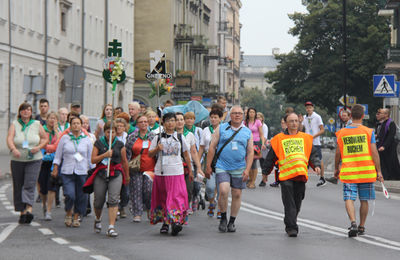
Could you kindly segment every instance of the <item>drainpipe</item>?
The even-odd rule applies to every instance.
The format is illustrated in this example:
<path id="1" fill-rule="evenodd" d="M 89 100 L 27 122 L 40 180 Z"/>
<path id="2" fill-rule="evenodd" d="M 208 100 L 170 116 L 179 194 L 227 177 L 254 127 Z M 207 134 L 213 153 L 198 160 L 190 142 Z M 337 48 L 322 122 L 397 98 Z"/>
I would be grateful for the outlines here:
<path id="1" fill-rule="evenodd" d="M 44 12 L 45 16 L 44 33 L 45 35 L 44 40 L 45 38 L 44 49 L 44 94 L 46 97 L 47 93 L 47 81 L 48 63 L 48 39 L 47 41 L 48 33 L 48 0 L 45 0 L 45 4 L 44 8 L 45 8 Z"/>
<path id="2" fill-rule="evenodd" d="M 8 71 L 8 79 L 9 83 L 8 90 L 9 97 L 8 104 L 8 127 L 10 127 L 11 121 L 11 114 L 12 94 L 12 81 L 11 83 L 12 77 L 12 39 L 11 20 L 11 0 L 9 0 L 8 3 L 8 14 L 9 34 L 9 55 L 8 64 L 9 62 Z"/>
<path id="3" fill-rule="evenodd" d="M 105 54 L 105 58 L 107 58 L 108 38 L 108 0 L 105 0 L 105 48 L 104 52 Z M 107 83 L 104 79 L 104 104 L 107 104 Z"/>
<path id="4" fill-rule="evenodd" d="M 84 64 L 85 58 L 84 60 L 85 50 L 85 0 L 82 0 L 82 11 L 81 30 L 81 64 L 83 71 L 85 62 Z M 84 81 L 81 86 L 82 88 L 82 94 L 83 98 L 82 101 L 83 101 L 81 105 L 82 109 L 82 113 L 84 113 L 84 100 L 83 100 L 85 96 L 85 86 Z"/>

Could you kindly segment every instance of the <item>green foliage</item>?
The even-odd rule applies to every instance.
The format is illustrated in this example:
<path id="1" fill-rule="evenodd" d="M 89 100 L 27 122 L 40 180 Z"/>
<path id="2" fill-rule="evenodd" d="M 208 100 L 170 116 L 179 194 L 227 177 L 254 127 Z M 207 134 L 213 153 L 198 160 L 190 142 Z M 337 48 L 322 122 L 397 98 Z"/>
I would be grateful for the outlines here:
<path id="1" fill-rule="evenodd" d="M 265 77 L 269 83 L 274 83 L 274 88 L 277 94 L 284 94 L 289 102 L 304 104 L 305 100 L 310 100 L 331 113 L 335 112 L 339 97 L 343 95 L 342 40 L 342 0 L 330 0 L 323 3 L 319 0 L 310 0 L 305 2 L 308 12 L 307 14 L 296 13 L 289 15 L 296 25 L 289 31 L 292 35 L 298 37 L 299 41 L 295 48 L 290 53 L 276 56 L 280 63 L 276 71 L 266 73 Z M 370 110 L 374 112 L 381 102 L 381 99 L 373 97 L 372 90 L 372 75 L 382 73 L 386 59 L 390 36 L 389 26 L 386 18 L 378 16 L 379 4 L 376 0 L 347 0 L 347 64 L 348 68 L 347 89 L 347 94 L 358 97 L 358 103 L 369 104 Z"/>

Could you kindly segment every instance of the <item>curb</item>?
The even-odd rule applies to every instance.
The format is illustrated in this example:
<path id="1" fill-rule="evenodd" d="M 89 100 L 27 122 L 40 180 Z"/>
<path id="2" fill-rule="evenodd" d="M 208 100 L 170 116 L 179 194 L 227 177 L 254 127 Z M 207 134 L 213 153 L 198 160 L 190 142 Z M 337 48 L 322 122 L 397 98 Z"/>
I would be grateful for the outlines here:
<path id="1" fill-rule="evenodd" d="M 398 185 L 393 186 L 391 182 L 391 185 L 387 185 L 385 186 L 388 192 L 391 193 L 395 193 L 399 194 L 400 192 L 400 181 L 397 181 L 398 183 L 399 184 L 395 183 Z M 382 188 L 380 184 L 380 182 L 376 182 L 375 185 L 375 190 L 381 192 L 382 192 Z M 393 182 L 395 181 L 390 181 Z"/>

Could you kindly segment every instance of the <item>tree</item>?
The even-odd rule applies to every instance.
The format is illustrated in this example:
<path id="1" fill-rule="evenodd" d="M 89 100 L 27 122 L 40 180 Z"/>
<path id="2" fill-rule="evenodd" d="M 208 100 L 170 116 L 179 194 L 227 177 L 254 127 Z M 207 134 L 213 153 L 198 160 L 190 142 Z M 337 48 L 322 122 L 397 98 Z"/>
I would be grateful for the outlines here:
<path id="1" fill-rule="evenodd" d="M 331 113 L 335 112 L 339 97 L 342 96 L 343 81 L 342 58 L 342 0 L 331 0 L 327 1 L 313 0 L 304 1 L 308 11 L 306 14 L 296 13 L 289 15 L 296 25 L 288 31 L 299 38 L 299 42 L 290 53 L 275 56 L 280 63 L 275 71 L 266 73 L 265 77 L 269 83 L 273 83 L 276 94 L 284 94 L 289 102 L 300 103 L 309 100 L 321 107 L 325 108 Z M 357 97 L 357 102 L 369 104 L 371 111 L 377 108 L 381 100 L 373 97 L 372 90 L 372 76 L 383 71 L 390 39 L 389 25 L 386 18 L 378 16 L 379 4 L 376 0 L 347 0 L 347 30 L 348 36 L 347 61 L 348 67 L 347 94 Z"/>

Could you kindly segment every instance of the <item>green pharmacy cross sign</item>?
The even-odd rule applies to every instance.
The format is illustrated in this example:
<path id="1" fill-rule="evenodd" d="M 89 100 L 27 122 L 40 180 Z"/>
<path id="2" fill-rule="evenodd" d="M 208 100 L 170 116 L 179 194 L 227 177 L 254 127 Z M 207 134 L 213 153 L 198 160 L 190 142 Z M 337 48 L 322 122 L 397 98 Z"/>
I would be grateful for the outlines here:
<path id="1" fill-rule="evenodd" d="M 104 64 L 103 77 L 105 80 L 113 85 L 112 91 L 114 92 L 116 88 L 116 85 L 123 82 L 126 78 L 126 76 L 122 59 L 121 60 L 122 54 L 122 43 L 117 41 L 116 39 L 113 39 L 113 41 L 109 43 L 108 53 L 108 57 L 104 60 Z"/>

